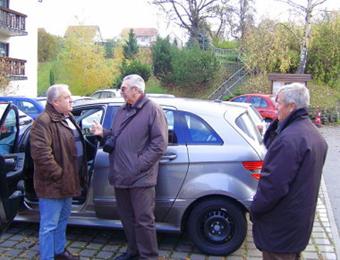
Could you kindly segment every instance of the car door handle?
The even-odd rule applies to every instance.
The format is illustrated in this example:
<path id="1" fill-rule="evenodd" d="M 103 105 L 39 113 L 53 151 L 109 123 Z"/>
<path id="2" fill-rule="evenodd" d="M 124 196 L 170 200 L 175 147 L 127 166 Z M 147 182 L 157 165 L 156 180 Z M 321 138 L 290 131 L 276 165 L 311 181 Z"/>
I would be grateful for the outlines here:
<path id="1" fill-rule="evenodd" d="M 170 154 L 166 154 L 162 156 L 160 162 L 167 162 L 173 160 L 177 158 L 177 155 L 172 153 Z"/>

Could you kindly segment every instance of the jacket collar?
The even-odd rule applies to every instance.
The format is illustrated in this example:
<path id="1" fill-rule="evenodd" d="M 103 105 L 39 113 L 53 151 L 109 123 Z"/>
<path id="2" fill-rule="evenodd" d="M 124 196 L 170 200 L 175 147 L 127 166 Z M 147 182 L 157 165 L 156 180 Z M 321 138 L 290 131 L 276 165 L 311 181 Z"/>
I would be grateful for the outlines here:
<path id="1" fill-rule="evenodd" d="M 131 105 L 127 103 L 123 106 L 123 109 L 129 110 L 133 109 L 131 110 L 138 110 L 142 108 L 149 100 L 143 93 L 136 102 L 132 105 Z"/>
<path id="2" fill-rule="evenodd" d="M 47 103 L 45 109 L 46 113 L 51 117 L 51 120 L 56 122 L 61 121 L 66 118 L 63 114 L 56 111 L 56 110 L 51 104 Z M 69 115 L 71 115 L 70 113 Z"/>
<path id="3" fill-rule="evenodd" d="M 278 126 L 276 130 L 278 134 L 284 130 L 287 127 L 294 122 L 298 120 L 305 119 L 303 118 L 308 118 L 308 112 L 306 108 L 301 108 L 294 111 L 284 120 L 280 123 L 279 121 Z"/>

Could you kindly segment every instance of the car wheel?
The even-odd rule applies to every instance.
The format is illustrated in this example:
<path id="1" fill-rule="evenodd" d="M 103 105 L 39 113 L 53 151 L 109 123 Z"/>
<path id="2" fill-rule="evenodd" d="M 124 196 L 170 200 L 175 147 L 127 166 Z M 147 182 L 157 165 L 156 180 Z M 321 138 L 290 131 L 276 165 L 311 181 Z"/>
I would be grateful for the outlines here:
<path id="1" fill-rule="evenodd" d="M 201 202 L 193 208 L 188 219 L 187 226 L 188 233 L 191 239 L 200 251 L 206 254 L 213 255 L 226 255 L 230 254 L 239 248 L 242 244 L 245 238 L 247 231 L 247 222 L 244 213 L 241 208 L 232 202 L 224 199 L 212 199 Z"/>

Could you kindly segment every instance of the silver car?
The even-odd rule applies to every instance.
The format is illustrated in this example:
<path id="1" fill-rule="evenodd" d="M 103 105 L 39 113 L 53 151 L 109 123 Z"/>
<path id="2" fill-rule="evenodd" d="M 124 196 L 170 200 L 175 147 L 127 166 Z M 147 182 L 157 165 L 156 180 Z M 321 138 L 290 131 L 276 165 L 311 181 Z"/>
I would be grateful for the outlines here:
<path id="1" fill-rule="evenodd" d="M 247 223 L 245 215 L 250 205 L 257 186 L 265 150 L 261 136 L 256 125 L 256 114 L 250 111 L 251 107 L 247 104 L 242 105 L 233 103 L 177 98 L 168 98 L 154 97 L 153 100 L 162 106 L 168 122 L 169 144 L 166 152 L 161 159 L 156 194 L 156 206 L 155 213 L 158 231 L 186 232 L 199 250 L 208 255 L 227 255 L 238 249 L 244 241 L 247 231 Z M 105 128 L 110 128 L 118 107 L 125 102 L 120 98 L 89 101 L 74 108 L 74 113 L 83 131 L 86 140 L 89 176 L 88 190 L 83 190 L 82 195 L 73 199 L 73 209 L 69 224 L 121 228 L 121 223 L 117 212 L 114 188 L 108 184 L 109 159 L 108 154 L 103 152 L 101 143 L 95 136 L 91 135 L 89 129 L 94 120 L 102 123 Z M 10 155 L 3 154 L 0 159 L 2 172 L 6 169 L 7 179 L 1 180 L 1 185 L 11 184 L 6 196 L 1 199 L 0 208 L 1 225 L 6 225 L 16 213 L 8 201 L 13 197 L 17 206 L 21 203 L 18 198 L 22 196 L 24 207 L 16 216 L 15 221 L 39 222 L 38 202 L 33 186 L 33 167 L 28 148 L 28 130 L 20 135 L 19 146 L 15 145 Z M 25 154 L 25 163 L 19 165 L 19 161 Z M 14 182 L 19 182 L 18 189 L 14 188 Z M 15 176 L 15 181 L 8 176 Z M 1 211 L 5 207 L 5 214 Z M 1 123 L 7 120 L 2 119 Z"/>

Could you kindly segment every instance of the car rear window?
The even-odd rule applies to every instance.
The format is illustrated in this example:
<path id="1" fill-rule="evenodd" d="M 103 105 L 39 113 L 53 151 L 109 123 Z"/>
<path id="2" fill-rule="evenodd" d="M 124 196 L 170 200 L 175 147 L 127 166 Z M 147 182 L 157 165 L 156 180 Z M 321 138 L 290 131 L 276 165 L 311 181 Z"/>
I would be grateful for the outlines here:
<path id="1" fill-rule="evenodd" d="M 242 114 L 236 119 L 236 125 L 248 136 L 255 141 L 259 142 L 260 143 L 262 142 L 262 138 L 255 124 L 247 112 L 246 112 Z"/>

